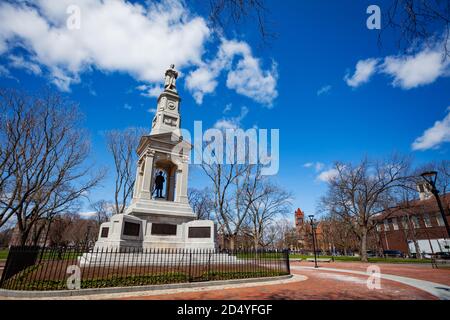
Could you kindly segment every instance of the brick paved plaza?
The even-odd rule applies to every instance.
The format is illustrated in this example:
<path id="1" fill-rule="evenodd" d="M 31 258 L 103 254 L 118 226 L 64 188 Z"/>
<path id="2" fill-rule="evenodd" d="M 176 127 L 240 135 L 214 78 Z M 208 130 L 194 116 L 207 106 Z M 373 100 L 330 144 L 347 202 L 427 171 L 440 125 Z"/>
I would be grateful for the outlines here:
<path id="1" fill-rule="evenodd" d="M 353 271 L 365 271 L 369 264 L 357 263 L 324 263 L 319 270 L 309 269 L 298 269 L 298 267 L 312 267 L 311 263 L 304 262 L 291 264 L 292 274 L 305 276 L 306 280 L 301 279 L 282 284 L 247 286 L 243 288 L 219 289 L 212 290 L 205 288 L 192 291 L 156 295 L 154 294 L 146 296 L 142 294 L 134 297 L 124 297 L 120 299 L 171 299 L 175 300 L 182 299 L 216 299 L 220 300 L 235 299 L 278 299 L 309 300 L 313 299 L 326 300 L 378 299 L 383 300 L 437 300 L 437 297 L 420 289 L 396 281 L 381 279 L 381 289 L 369 290 L 366 284 L 367 276 L 343 272 L 332 272 L 323 268 L 332 268 Z M 376 264 L 381 268 L 381 273 L 428 281 L 450 287 L 450 270 L 440 269 L 432 269 L 430 265 L 382 264 Z M 116 296 L 110 298 L 121 298 Z"/>

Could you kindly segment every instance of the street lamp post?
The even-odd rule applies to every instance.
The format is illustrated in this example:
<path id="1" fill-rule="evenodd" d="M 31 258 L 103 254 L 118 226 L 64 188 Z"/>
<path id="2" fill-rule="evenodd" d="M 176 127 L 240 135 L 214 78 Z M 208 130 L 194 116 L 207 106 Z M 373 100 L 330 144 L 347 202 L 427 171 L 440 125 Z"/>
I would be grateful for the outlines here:
<path id="1" fill-rule="evenodd" d="M 437 171 L 428 171 L 421 174 L 421 177 L 429 184 L 431 188 L 431 192 L 434 196 L 435 197 L 442 217 L 446 228 L 448 238 L 450 238 L 450 227 L 445 215 L 445 214 L 439 195 L 439 191 L 436 187 Z"/>
<path id="2" fill-rule="evenodd" d="M 313 246 L 314 254 L 315 268 L 318 268 L 317 259 L 316 245 L 315 234 L 315 228 L 314 215 L 309 215 L 308 217 L 310 218 L 310 222 L 312 230 Z"/>

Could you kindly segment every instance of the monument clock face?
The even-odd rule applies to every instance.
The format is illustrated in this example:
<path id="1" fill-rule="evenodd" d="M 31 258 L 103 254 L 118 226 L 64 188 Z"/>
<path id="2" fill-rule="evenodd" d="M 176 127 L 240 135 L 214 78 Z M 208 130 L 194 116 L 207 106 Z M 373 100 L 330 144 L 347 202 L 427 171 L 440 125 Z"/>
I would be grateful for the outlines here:
<path id="1" fill-rule="evenodd" d="M 172 102 L 171 101 L 168 105 L 169 110 L 175 110 L 176 107 L 174 103 Z"/>

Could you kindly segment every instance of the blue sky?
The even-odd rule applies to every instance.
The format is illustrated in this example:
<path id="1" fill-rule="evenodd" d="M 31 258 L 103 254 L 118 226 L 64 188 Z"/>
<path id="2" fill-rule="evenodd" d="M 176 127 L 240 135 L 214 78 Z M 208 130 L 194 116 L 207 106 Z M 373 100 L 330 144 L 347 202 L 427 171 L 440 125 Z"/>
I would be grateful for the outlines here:
<path id="1" fill-rule="evenodd" d="M 163 73 L 170 63 L 175 63 L 182 73 L 177 86 L 182 99 L 181 113 L 183 127 L 192 131 L 194 121 L 201 120 L 204 128 L 212 127 L 219 121 L 237 122 L 243 128 L 280 128 L 280 170 L 275 179 L 294 194 L 294 208 L 299 207 L 308 213 L 315 213 L 317 201 L 326 189 L 326 183 L 320 179 L 326 177 L 334 161 L 357 161 L 364 157 L 384 157 L 395 151 L 412 155 L 417 165 L 424 162 L 449 158 L 450 122 L 450 83 L 448 62 L 437 60 L 440 45 L 426 49 L 419 44 L 406 54 L 396 47 L 394 34 L 387 30 L 383 35 L 381 48 L 377 43 L 378 32 L 366 28 L 366 9 L 373 1 L 285 1 L 268 1 L 270 26 L 277 35 L 268 46 L 263 46 L 253 19 L 219 37 L 207 26 L 201 1 L 163 1 L 159 7 L 136 1 L 126 4 L 121 0 L 115 6 L 102 4 L 97 0 L 61 1 L 38 0 L 32 8 L 21 2 L 0 6 L 0 85 L 35 91 L 49 84 L 79 103 L 92 139 L 92 159 L 98 165 L 112 166 L 112 161 L 106 150 L 102 131 L 133 126 L 150 127 L 156 102 L 154 95 L 161 84 Z M 74 3 L 81 6 L 81 31 L 66 31 L 67 6 Z M 101 187 L 91 194 L 93 200 L 112 199 L 113 183 L 110 175 Z M 189 185 L 202 188 L 207 182 L 198 169 L 192 168 Z M 389 1 L 377 1 L 382 13 Z M 135 24 L 130 23 L 130 18 L 138 17 Z"/>

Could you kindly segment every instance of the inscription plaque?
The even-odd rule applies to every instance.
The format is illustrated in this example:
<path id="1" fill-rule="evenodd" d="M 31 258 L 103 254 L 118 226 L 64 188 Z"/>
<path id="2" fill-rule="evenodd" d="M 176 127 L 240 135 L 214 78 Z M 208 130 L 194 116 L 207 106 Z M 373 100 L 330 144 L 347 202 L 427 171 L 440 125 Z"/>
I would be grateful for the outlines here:
<path id="1" fill-rule="evenodd" d="M 140 232 L 140 224 L 137 223 L 125 222 L 124 225 L 123 235 L 128 236 L 139 236 Z"/>
<path id="2" fill-rule="evenodd" d="M 189 227 L 188 233 L 188 237 L 191 238 L 210 238 L 211 236 L 211 231 L 210 227 Z"/>
<path id="3" fill-rule="evenodd" d="M 107 238 L 109 233 L 109 227 L 103 227 L 101 231 L 101 237 L 103 238 Z"/>
<path id="4" fill-rule="evenodd" d="M 177 233 L 177 225 L 172 224 L 168 224 L 152 223 L 151 234 L 154 235 L 176 235 Z"/>

